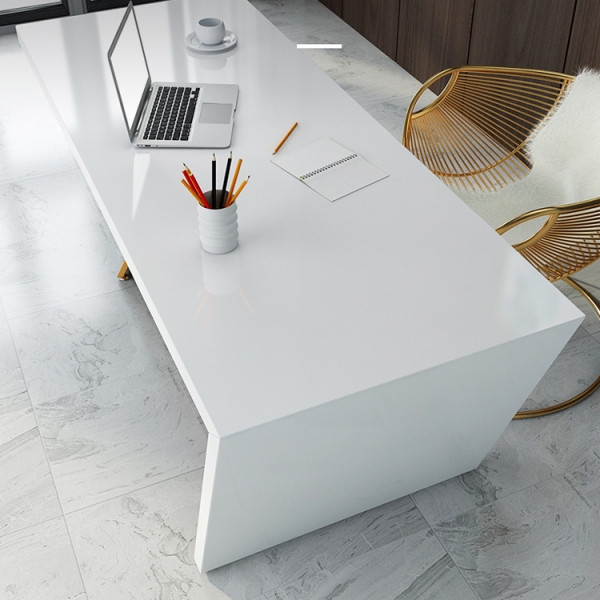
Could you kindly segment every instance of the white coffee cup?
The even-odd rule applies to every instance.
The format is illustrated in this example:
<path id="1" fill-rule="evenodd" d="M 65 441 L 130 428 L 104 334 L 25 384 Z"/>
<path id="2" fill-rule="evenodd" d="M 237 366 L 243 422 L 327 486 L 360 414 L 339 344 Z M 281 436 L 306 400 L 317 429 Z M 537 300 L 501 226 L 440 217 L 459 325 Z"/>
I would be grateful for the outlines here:
<path id="1" fill-rule="evenodd" d="M 199 42 L 205 45 L 216 45 L 222 43 L 226 33 L 225 25 L 222 20 L 215 18 L 205 18 L 200 20 L 199 20 L 196 26 L 196 37 L 198 38 Z"/>

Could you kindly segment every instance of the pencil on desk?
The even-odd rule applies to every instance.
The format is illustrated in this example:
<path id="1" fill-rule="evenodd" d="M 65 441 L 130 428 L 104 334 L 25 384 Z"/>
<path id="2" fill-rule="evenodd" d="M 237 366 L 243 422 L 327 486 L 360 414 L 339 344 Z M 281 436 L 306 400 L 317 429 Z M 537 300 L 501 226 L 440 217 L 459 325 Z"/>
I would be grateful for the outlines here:
<path id="1" fill-rule="evenodd" d="M 218 208 L 216 193 L 216 156 L 213 152 L 212 163 L 212 195 L 211 208 Z"/>
<path id="2" fill-rule="evenodd" d="M 296 122 L 291 128 L 288 132 L 275 149 L 273 153 L 275 155 L 278 151 L 286 141 L 297 126 L 299 122 Z"/>
<path id="3" fill-rule="evenodd" d="M 225 206 L 229 206 L 230 205 L 234 190 L 237 180 L 239 172 L 242 162 L 242 158 L 238 159 L 232 182 L 231 187 L 227 196 L 226 203 L 225 201 Z"/>
<path id="4" fill-rule="evenodd" d="M 234 203 L 247 183 L 250 177 L 249 175 L 248 178 L 242 182 L 242 183 L 237 191 L 233 196 L 229 204 L 230 205 Z"/>
<path id="5" fill-rule="evenodd" d="M 226 189 L 231 165 L 232 157 L 232 152 L 230 152 L 227 162 L 226 167 L 223 183 L 220 196 L 219 203 L 219 208 L 224 208 L 225 206 Z"/>

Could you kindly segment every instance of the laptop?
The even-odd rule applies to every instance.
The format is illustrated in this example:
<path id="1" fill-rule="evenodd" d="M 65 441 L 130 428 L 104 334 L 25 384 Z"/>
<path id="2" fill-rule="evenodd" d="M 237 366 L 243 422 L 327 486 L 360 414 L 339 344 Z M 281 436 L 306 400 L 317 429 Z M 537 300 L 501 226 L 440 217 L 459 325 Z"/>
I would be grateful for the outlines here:
<path id="1" fill-rule="evenodd" d="M 175 83 L 152 81 L 133 5 L 130 1 L 108 52 L 108 59 L 131 143 L 138 147 L 167 147 L 226 148 L 230 146 L 239 90 L 238 85 L 228 84 Z"/>

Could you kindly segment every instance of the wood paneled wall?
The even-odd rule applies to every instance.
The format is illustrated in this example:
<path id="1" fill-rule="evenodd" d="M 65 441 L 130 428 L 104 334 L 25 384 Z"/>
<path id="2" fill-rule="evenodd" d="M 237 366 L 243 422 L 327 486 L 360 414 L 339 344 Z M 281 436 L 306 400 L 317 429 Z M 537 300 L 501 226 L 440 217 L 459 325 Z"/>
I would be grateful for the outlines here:
<path id="1" fill-rule="evenodd" d="M 322 4 L 323 4 L 338 16 L 342 18 L 342 0 L 320 0 Z"/>
<path id="2" fill-rule="evenodd" d="M 563 72 L 575 6 L 575 0 L 477 0 L 474 7 L 468 62 L 471 64 L 544 69 Z"/>
<path id="3" fill-rule="evenodd" d="M 596 0 L 577 0 L 570 41 L 566 57 L 565 72 L 575 74 L 581 67 L 594 67 L 600 69 L 600 45 L 598 33 L 600 29 L 600 3 Z"/>
<path id="4" fill-rule="evenodd" d="M 398 0 L 343 0 L 342 17 L 347 23 L 391 58 L 395 59 L 398 34 L 398 17 L 399 5 Z"/>
<path id="5" fill-rule="evenodd" d="M 466 64 L 513 66 L 544 69 L 575 74 L 581 67 L 600 68 L 600 0 L 320 0 L 327 6 L 422 82 L 444 68 Z"/>
<path id="6" fill-rule="evenodd" d="M 412 74 L 422 81 L 441 70 L 440 65 L 454 66 L 468 63 L 469 41 L 472 19 L 474 0 L 402 0 L 400 4 L 399 17 L 400 28 L 397 47 L 396 62 Z M 438 82 L 437 87 L 442 88 L 442 82 Z M 434 92 L 442 91 L 433 87 Z"/>

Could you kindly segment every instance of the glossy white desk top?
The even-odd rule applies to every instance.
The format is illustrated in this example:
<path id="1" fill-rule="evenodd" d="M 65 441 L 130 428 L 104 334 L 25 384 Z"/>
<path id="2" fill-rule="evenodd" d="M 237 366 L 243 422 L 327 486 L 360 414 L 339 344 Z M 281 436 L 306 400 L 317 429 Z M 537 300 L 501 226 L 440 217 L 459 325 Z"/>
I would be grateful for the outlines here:
<path id="1" fill-rule="evenodd" d="M 105 55 L 124 9 L 20 26 L 17 32 L 73 145 L 83 171 L 210 432 L 221 437 L 231 434 L 580 318 L 581 313 L 528 264 L 245 0 L 173 1 L 136 7 L 153 80 L 237 83 L 241 88 L 231 151 L 244 159 L 242 174 L 253 176 L 238 202 L 239 248 L 228 256 L 208 256 L 200 250 L 195 203 L 179 183 L 182 162 L 189 164 L 201 183 L 209 180 L 211 150 L 136 150 L 130 147 Z M 332 204 L 269 162 L 275 146 L 294 121 L 301 123 L 281 152 L 286 152 L 327 136 L 358 153 L 391 176 Z M 221 65 L 218 60 L 188 56 L 183 41 L 199 17 L 218 16 L 239 36 L 238 50 Z M 228 150 L 217 153 L 223 167 Z"/>

